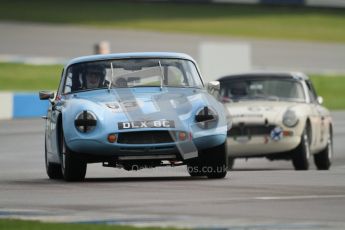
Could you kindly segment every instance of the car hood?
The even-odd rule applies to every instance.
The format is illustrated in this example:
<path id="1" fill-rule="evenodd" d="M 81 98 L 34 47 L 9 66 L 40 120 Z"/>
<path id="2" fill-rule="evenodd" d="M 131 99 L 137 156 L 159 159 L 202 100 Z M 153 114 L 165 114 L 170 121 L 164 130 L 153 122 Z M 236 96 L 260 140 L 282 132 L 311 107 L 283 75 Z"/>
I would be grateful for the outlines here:
<path id="1" fill-rule="evenodd" d="M 115 113 L 125 113 L 132 116 L 158 113 L 162 114 L 163 113 L 167 115 L 173 112 L 184 113 L 183 107 L 192 106 L 192 102 L 200 100 L 204 96 L 202 90 L 184 89 L 173 89 L 165 88 L 161 90 L 157 87 L 146 87 L 144 88 L 127 88 L 112 90 L 108 92 L 103 91 L 81 94 L 74 98 L 80 104 L 81 101 L 87 103 L 86 101 L 91 102 L 107 111 Z"/>
<path id="2" fill-rule="evenodd" d="M 275 101 L 268 101 L 258 100 L 256 101 L 243 101 L 230 103 L 226 103 L 225 106 L 230 117 L 234 125 L 238 123 L 267 123 L 265 122 L 272 123 L 276 123 L 281 122 L 283 116 L 286 110 L 295 108 L 302 106 L 302 103 L 295 102 Z"/>
<path id="3" fill-rule="evenodd" d="M 77 114 L 84 110 L 88 110 L 96 114 L 97 119 L 106 121 L 119 121 L 123 122 L 138 121 L 168 120 L 172 120 L 176 123 L 176 128 L 182 128 L 187 124 L 194 123 L 195 119 L 195 113 L 205 106 L 211 107 L 218 112 L 220 116 L 224 116 L 222 106 L 211 96 L 207 94 L 205 90 L 192 88 L 163 88 L 162 90 L 158 87 L 145 87 L 141 88 L 122 88 L 114 90 L 99 90 L 84 92 L 69 96 L 66 101 L 66 106 L 65 110 L 69 110 L 69 114 Z M 222 119 L 225 121 L 225 117 Z"/>

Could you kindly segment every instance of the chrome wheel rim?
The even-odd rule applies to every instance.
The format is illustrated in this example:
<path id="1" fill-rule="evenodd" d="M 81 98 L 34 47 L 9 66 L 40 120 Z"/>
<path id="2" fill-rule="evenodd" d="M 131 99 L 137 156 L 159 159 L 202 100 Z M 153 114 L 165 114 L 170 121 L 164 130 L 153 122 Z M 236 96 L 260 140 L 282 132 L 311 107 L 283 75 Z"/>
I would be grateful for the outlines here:
<path id="1" fill-rule="evenodd" d="M 63 174 L 64 174 L 65 170 L 66 158 L 65 160 L 66 156 L 65 155 L 66 151 L 66 147 L 64 141 L 65 140 L 62 140 L 62 144 L 61 148 L 62 146 L 61 151 L 62 151 L 61 154 L 61 159 L 62 163 L 61 161 L 61 166 Z"/>
<path id="2" fill-rule="evenodd" d="M 45 160 L 46 168 L 48 169 L 49 164 L 48 161 L 48 157 L 46 143 L 45 144 Z"/>
<path id="3" fill-rule="evenodd" d="M 45 160 L 46 168 L 48 168 L 48 161 L 47 152 L 45 152 Z"/>
<path id="4" fill-rule="evenodd" d="M 309 159 L 310 157 L 310 152 L 309 139 L 307 134 L 305 132 L 304 137 L 304 143 L 306 155 L 306 158 Z"/>
<path id="5" fill-rule="evenodd" d="M 332 159 L 333 154 L 333 150 L 332 139 L 333 138 L 329 137 L 328 142 L 328 158 L 331 159 Z"/>
<path id="6" fill-rule="evenodd" d="M 62 171 L 64 174 L 65 170 L 65 154 L 62 154 L 62 165 L 61 163 L 62 167 Z"/>

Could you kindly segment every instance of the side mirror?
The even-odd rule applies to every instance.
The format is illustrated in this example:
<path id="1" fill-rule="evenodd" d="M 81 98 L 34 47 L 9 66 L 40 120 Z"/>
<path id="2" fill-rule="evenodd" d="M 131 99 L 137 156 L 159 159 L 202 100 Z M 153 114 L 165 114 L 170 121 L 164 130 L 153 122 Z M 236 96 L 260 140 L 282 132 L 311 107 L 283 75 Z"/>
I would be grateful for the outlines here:
<path id="1" fill-rule="evenodd" d="M 54 97 L 54 92 L 48 91 L 41 91 L 40 90 L 39 95 L 40 100 L 44 100 L 53 99 Z"/>
<path id="2" fill-rule="evenodd" d="M 323 104 L 324 99 L 322 98 L 324 97 L 318 96 L 317 99 L 317 101 L 320 105 Z"/>
<path id="3" fill-rule="evenodd" d="M 210 81 L 209 83 L 208 81 L 207 88 L 208 93 L 210 93 L 210 94 L 215 96 L 218 97 L 220 89 L 220 82 L 218 81 Z"/>

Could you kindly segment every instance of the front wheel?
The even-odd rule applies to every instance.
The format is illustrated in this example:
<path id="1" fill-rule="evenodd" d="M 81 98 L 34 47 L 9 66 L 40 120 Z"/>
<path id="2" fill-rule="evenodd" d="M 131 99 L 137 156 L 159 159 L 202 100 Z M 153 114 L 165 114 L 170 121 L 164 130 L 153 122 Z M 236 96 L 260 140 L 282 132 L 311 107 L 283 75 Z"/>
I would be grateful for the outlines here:
<path id="1" fill-rule="evenodd" d="M 205 176 L 205 173 L 202 171 L 202 167 L 198 161 L 194 161 L 187 164 L 187 170 L 190 176 L 195 177 Z"/>
<path id="2" fill-rule="evenodd" d="M 235 158 L 231 157 L 228 157 L 228 159 L 227 166 L 228 170 L 232 170 L 235 162 Z"/>
<path id="3" fill-rule="evenodd" d="M 225 177 L 227 173 L 227 158 L 226 143 L 221 144 L 221 145 L 201 151 L 198 158 L 194 160 L 191 164 L 187 165 L 188 172 L 192 176 L 206 176 L 211 179 L 220 179 Z"/>
<path id="4" fill-rule="evenodd" d="M 60 139 L 61 145 L 60 143 L 61 149 L 60 147 L 61 155 L 61 169 L 63 177 L 66 181 L 80 181 L 84 180 L 86 173 L 87 167 L 87 163 L 81 159 L 78 158 L 66 145 L 63 134 L 61 134 L 61 141 Z"/>
<path id="5" fill-rule="evenodd" d="M 203 156 L 206 168 L 206 172 L 205 174 L 208 178 L 213 179 L 220 179 L 225 177 L 227 173 L 227 155 L 226 142 L 222 144 L 213 148 L 212 148 L 202 151 Z"/>
<path id="6" fill-rule="evenodd" d="M 300 143 L 297 148 L 293 151 L 292 162 L 295 169 L 296 170 L 308 170 L 309 168 L 310 150 L 310 139 L 311 137 L 310 130 L 311 132 L 310 127 L 308 124 L 302 134 Z"/>
<path id="7" fill-rule="evenodd" d="M 314 155 L 314 162 L 318 170 L 329 170 L 329 169 L 331 165 L 331 161 L 333 154 L 333 141 L 332 132 L 330 131 L 329 137 L 328 139 L 326 148 L 319 153 Z"/>

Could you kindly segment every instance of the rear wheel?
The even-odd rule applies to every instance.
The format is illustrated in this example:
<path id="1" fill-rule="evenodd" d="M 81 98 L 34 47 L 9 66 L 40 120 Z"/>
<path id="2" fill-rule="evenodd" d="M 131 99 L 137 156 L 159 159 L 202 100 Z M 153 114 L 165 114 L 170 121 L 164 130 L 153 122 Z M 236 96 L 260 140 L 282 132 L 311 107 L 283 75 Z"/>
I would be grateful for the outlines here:
<path id="1" fill-rule="evenodd" d="M 47 150 L 46 145 L 45 143 L 45 160 L 46 172 L 47 174 L 50 179 L 62 179 L 63 177 L 60 164 L 53 163 L 49 162 L 47 154 Z"/>
<path id="2" fill-rule="evenodd" d="M 329 170 L 329 169 L 331 165 L 331 161 L 333 154 L 333 138 L 331 128 L 330 130 L 329 137 L 327 143 L 327 145 L 325 149 L 319 153 L 314 155 L 314 162 L 318 170 Z"/>
<path id="3" fill-rule="evenodd" d="M 81 159 L 76 156 L 75 155 L 66 145 L 64 137 L 63 132 L 61 132 L 60 144 L 61 158 L 61 169 L 63 177 L 66 181 L 80 181 L 84 180 L 86 173 L 87 167 L 87 163 Z"/>
<path id="4" fill-rule="evenodd" d="M 309 168 L 310 151 L 311 133 L 310 125 L 307 123 L 306 127 L 303 132 L 302 134 L 300 143 L 297 148 L 293 151 L 292 162 L 295 169 L 296 170 L 308 170 Z"/>

